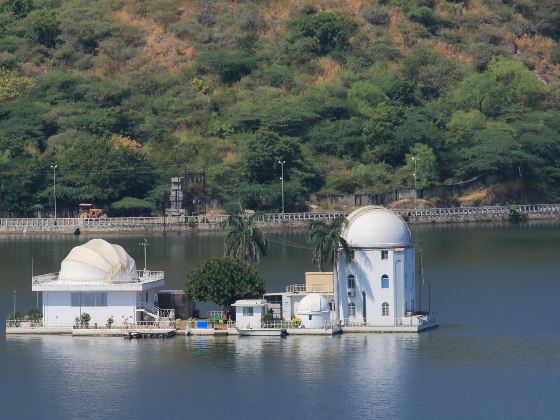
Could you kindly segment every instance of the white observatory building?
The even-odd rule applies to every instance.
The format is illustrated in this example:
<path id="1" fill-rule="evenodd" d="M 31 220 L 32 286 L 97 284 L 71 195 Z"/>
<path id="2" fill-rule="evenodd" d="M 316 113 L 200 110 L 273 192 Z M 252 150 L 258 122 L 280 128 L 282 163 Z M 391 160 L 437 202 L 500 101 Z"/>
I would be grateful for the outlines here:
<path id="1" fill-rule="evenodd" d="M 352 331 L 352 328 L 375 331 L 417 331 L 437 325 L 426 312 L 420 312 L 417 306 L 416 277 L 416 255 L 408 226 L 400 217 L 390 210 L 380 206 L 366 206 L 356 210 L 347 217 L 348 223 L 341 234 L 351 250 L 350 261 L 339 249 L 335 279 L 336 316 L 345 326 L 345 331 Z"/>
<path id="2" fill-rule="evenodd" d="M 143 315 L 149 316 L 148 320 L 159 319 L 161 311 L 154 303 L 155 289 L 164 285 L 164 273 L 160 271 L 137 270 L 134 259 L 119 245 L 112 244 L 100 239 L 94 239 L 82 245 L 74 247 L 62 262 L 60 272 L 34 276 L 32 280 L 32 291 L 42 292 L 43 326 L 48 327 L 66 327 L 74 325 L 79 317 L 86 312 L 90 317 L 89 326 L 103 328 L 107 323 L 109 318 L 113 319 L 114 325 L 133 324 L 142 319 Z"/>

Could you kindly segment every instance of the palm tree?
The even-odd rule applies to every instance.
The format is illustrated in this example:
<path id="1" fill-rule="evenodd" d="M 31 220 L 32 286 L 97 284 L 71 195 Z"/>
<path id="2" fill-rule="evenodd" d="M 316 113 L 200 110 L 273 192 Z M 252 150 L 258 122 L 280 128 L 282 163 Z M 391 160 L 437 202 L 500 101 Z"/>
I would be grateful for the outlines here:
<path id="1" fill-rule="evenodd" d="M 339 306 L 339 294 L 337 276 L 338 278 L 337 270 L 338 254 L 339 250 L 344 256 L 347 262 L 351 261 L 353 257 L 352 251 L 345 239 L 341 235 L 343 229 L 348 225 L 348 220 L 344 217 L 336 217 L 329 225 L 323 221 L 316 221 L 312 222 L 309 228 L 309 239 L 316 244 L 313 254 L 313 262 L 318 265 L 320 271 L 324 271 L 324 267 L 327 262 L 332 262 L 333 266 L 333 286 L 335 297 L 335 308 L 336 318 L 338 321 L 340 317 Z"/>
<path id="2" fill-rule="evenodd" d="M 254 216 L 246 218 L 239 214 L 235 215 L 230 215 L 225 221 L 221 223 L 221 227 L 229 230 L 224 241 L 224 255 L 232 257 L 247 262 L 258 263 L 261 255 L 266 257 L 268 245 L 266 238 L 262 231 L 256 225 Z"/>
<path id="3" fill-rule="evenodd" d="M 329 262 L 336 266 L 337 257 L 337 252 L 339 248 L 349 262 L 350 261 L 352 252 L 345 239 L 341 237 L 342 230 L 347 226 L 348 222 L 346 218 L 342 217 L 337 217 L 329 224 L 322 221 L 316 221 L 312 222 L 309 228 L 309 238 L 316 245 L 313 254 L 313 263 L 318 265 L 319 271 L 324 271 L 325 264 Z"/>

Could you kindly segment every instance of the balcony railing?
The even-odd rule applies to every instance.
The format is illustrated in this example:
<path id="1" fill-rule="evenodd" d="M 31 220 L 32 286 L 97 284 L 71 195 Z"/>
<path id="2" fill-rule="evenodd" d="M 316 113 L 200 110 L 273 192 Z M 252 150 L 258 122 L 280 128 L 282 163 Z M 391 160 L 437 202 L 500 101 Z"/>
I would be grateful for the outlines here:
<path id="1" fill-rule="evenodd" d="M 127 274 L 119 273 L 113 275 L 110 284 L 124 284 L 139 283 L 155 281 L 164 279 L 164 271 L 137 270 L 138 278 L 136 279 Z M 51 273 L 34 276 L 32 278 L 32 285 L 38 285 L 51 282 L 57 282 L 59 279 L 59 272 Z M 98 281 L 86 281 L 79 281 L 80 284 L 87 285 L 99 284 Z"/>
<path id="2" fill-rule="evenodd" d="M 286 292 L 291 293 L 333 293 L 333 286 L 311 286 L 307 287 L 306 284 L 293 284 L 286 287 Z"/>

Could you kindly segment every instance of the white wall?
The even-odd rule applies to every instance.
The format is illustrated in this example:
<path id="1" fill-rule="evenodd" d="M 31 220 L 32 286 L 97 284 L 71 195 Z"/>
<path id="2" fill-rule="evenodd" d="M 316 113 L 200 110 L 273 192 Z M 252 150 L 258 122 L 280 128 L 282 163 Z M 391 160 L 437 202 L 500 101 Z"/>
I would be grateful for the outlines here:
<path id="1" fill-rule="evenodd" d="M 361 249 L 355 248 L 353 261 L 347 264 L 343 256 L 339 256 L 337 282 L 338 280 L 340 319 L 356 322 L 363 322 L 364 318 L 363 292 L 365 292 L 365 318 L 367 323 L 371 325 L 394 325 L 396 319 L 404 316 L 407 300 L 411 291 L 413 296 L 415 295 L 413 287 L 415 274 L 414 249 L 395 248 L 397 249 L 384 248 L 388 251 L 388 259 L 381 260 L 381 249 Z M 348 297 L 347 278 L 349 274 L 354 274 L 356 279 L 355 297 Z M 354 302 L 356 309 L 356 317 L 348 317 L 348 306 L 350 302 Z M 389 288 L 381 288 L 381 279 L 384 274 L 389 275 Z M 382 316 L 382 305 L 386 301 L 389 305 L 389 316 Z M 400 261 L 401 266 L 400 275 L 398 269 Z M 405 277 L 407 283 L 405 288 Z"/>
<path id="2" fill-rule="evenodd" d="M 264 306 L 257 306 L 253 307 L 253 315 L 251 316 L 247 315 L 243 315 L 243 307 L 237 306 L 236 309 L 236 325 L 240 328 L 256 328 L 260 327 L 263 313 L 264 309 Z"/>
<path id="3" fill-rule="evenodd" d="M 132 291 L 111 291 L 107 293 L 107 306 L 90 307 L 82 306 L 81 313 L 87 313 L 91 316 L 90 325 L 92 328 L 96 322 L 99 328 L 104 327 L 110 315 L 114 318 L 114 326 L 122 325 L 125 320 L 128 322 L 134 322 L 136 314 L 136 292 Z M 71 306 L 71 292 L 43 292 L 43 316 L 45 326 L 70 326 L 75 324 L 75 318 L 80 315 L 80 307 L 75 307 Z"/>
<path id="4" fill-rule="evenodd" d="M 298 314 L 298 316 L 301 320 L 302 326 L 305 328 L 324 328 L 326 323 L 330 320 L 330 312 L 319 312 L 312 314 Z"/>

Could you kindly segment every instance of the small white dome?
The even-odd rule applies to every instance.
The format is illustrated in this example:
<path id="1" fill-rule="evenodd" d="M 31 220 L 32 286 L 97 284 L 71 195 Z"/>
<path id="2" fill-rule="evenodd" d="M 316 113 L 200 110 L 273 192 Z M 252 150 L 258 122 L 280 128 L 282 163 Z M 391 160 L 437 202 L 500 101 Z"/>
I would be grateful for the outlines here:
<path id="1" fill-rule="evenodd" d="M 298 306 L 297 313 L 299 315 L 312 315 L 330 312 L 329 304 L 327 300 L 323 295 L 316 293 L 311 293 L 304 297 L 300 302 Z"/>
<path id="2" fill-rule="evenodd" d="M 390 247 L 403 247 L 411 245 L 410 231 L 406 223 L 396 214 L 392 211 L 383 207 L 377 206 L 365 206 L 354 211 L 348 217 L 348 225 L 343 231 L 342 235 L 350 247 L 363 248 Z"/>
<path id="3" fill-rule="evenodd" d="M 134 259 L 119 245 L 111 244 L 104 240 L 100 239 L 93 239 L 82 245 L 73 248 L 65 259 L 62 261 L 58 279 L 62 282 L 103 282 L 107 283 L 112 282 L 113 277 L 117 275 L 120 281 L 134 281 L 138 280 L 138 276 Z"/>

